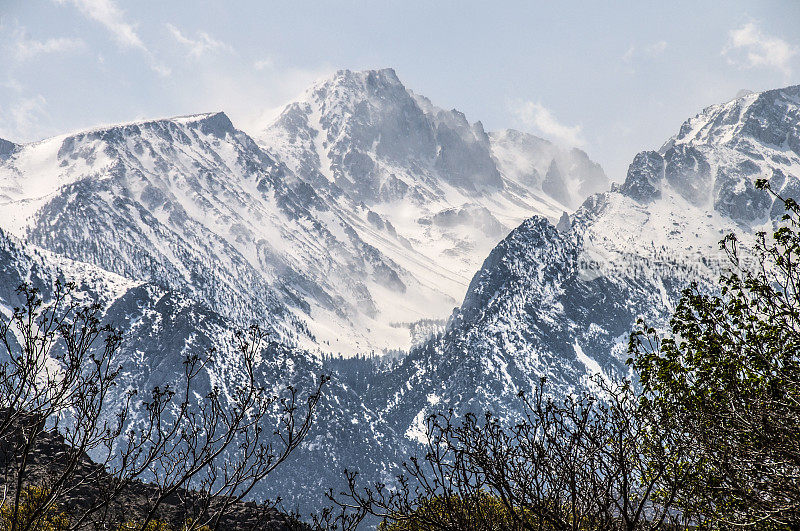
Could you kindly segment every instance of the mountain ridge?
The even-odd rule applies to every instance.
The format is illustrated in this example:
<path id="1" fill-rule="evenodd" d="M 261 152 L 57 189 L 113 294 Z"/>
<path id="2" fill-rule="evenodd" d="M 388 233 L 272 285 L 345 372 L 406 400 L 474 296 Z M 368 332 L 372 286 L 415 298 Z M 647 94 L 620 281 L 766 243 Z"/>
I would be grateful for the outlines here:
<path id="1" fill-rule="evenodd" d="M 309 88 L 309 94 L 320 94 L 326 111 L 310 111 L 310 103 L 290 103 L 277 123 L 305 121 L 305 128 L 285 132 L 299 139 L 294 152 L 259 146 L 253 138 L 236 128 L 224 111 L 127 122 L 92 128 L 20 146 L 0 162 L 0 202 L 5 206 L 0 225 L 42 247 L 132 278 L 188 292 L 221 314 L 243 325 L 251 318 L 274 322 L 275 333 L 290 344 L 346 355 L 407 348 L 416 340 L 413 322 L 444 318 L 461 298 L 483 255 L 522 219 L 543 208 L 555 219 L 567 208 L 501 176 L 491 151 L 489 135 L 457 111 L 441 111 L 428 101 L 429 117 L 417 106 L 424 98 L 410 93 L 392 71 L 342 72 Z M 375 174 L 363 171 L 373 145 L 381 158 Z M 320 144 L 322 135 L 331 140 L 328 146 Z M 418 206 L 406 210 L 407 199 Z"/>

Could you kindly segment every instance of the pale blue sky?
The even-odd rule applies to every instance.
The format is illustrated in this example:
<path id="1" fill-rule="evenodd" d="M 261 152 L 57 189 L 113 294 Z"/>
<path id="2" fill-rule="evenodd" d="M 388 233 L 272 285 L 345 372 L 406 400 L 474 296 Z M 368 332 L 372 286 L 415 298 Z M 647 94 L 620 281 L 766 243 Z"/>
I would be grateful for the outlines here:
<path id="1" fill-rule="evenodd" d="M 0 137 L 15 141 L 29 141 L 93 125 L 225 109 L 238 127 L 251 131 L 315 79 L 341 68 L 357 69 L 393 67 L 409 88 L 432 99 L 438 106 L 461 109 L 471 121 L 481 120 L 488 130 L 513 127 L 579 145 L 604 166 L 611 179 L 620 180 L 636 151 L 657 147 L 676 131 L 683 120 L 710 104 L 733 98 L 740 89 L 759 90 L 800 83 L 800 1 L 711 2 L 524 2 L 344 1 L 336 2 L 201 0 L 0 0 Z"/>

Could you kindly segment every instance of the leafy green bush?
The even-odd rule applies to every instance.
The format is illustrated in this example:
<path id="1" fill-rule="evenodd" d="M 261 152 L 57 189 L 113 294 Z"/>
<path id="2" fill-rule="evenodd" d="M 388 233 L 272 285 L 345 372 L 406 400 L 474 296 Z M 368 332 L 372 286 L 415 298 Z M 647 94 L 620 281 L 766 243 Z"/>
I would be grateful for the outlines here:
<path id="1" fill-rule="evenodd" d="M 50 496 L 50 490 L 41 486 L 32 486 L 21 490 L 19 503 L 15 514 L 13 503 L 7 503 L 0 506 L 0 530 L 5 531 L 17 530 L 34 531 L 65 531 L 69 529 L 70 521 L 66 514 L 62 512 L 57 505 L 51 503 Z"/>
<path id="2" fill-rule="evenodd" d="M 418 531 L 447 528 L 458 529 L 472 529 L 478 531 L 489 531 L 512 528 L 515 518 L 525 518 L 524 510 L 517 515 L 513 514 L 498 497 L 483 493 L 467 497 L 455 496 L 444 497 L 439 496 L 423 500 L 414 512 L 407 515 L 398 515 L 381 523 L 379 527 L 380 531 Z"/>
<path id="3" fill-rule="evenodd" d="M 138 523 L 133 521 L 122 524 L 117 529 L 117 531 L 173 531 L 173 528 L 168 524 L 162 521 L 156 520 L 148 522 L 143 528 L 141 522 Z M 190 530 L 195 531 L 211 531 L 208 526 L 203 526 L 195 527 L 192 520 L 188 520 L 181 528 L 180 531 L 186 531 Z"/>
<path id="4" fill-rule="evenodd" d="M 686 290 L 671 320 L 671 335 L 662 339 L 654 329 L 644 327 L 631 338 L 632 363 L 639 372 L 645 390 L 659 408 L 681 427 L 683 438 L 693 444 L 679 465 L 694 471 L 680 489 L 681 504 L 699 520 L 713 527 L 737 526 L 758 529 L 797 529 L 800 525 L 800 208 L 793 200 L 778 198 L 787 208 L 781 225 L 770 235 L 758 233 L 754 250 L 755 266 L 746 264 L 737 239 L 731 235 L 721 242 L 731 261 L 732 271 L 721 279 L 720 294 L 707 293 L 695 284 Z M 765 180 L 757 184 L 768 189 Z"/>

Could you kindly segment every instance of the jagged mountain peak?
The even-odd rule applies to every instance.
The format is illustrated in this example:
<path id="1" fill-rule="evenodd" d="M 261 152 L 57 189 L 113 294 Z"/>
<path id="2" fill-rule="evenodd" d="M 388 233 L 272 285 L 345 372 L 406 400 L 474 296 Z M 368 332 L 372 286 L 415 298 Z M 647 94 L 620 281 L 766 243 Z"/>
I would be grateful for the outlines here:
<path id="1" fill-rule="evenodd" d="M 406 88 L 392 69 L 357 72 L 345 70 L 314 84 L 301 99 L 287 106 L 274 123 L 258 136 L 262 144 L 285 153 L 283 158 L 298 161 L 300 173 L 318 173 L 357 199 L 369 204 L 399 199 L 398 194 L 410 200 L 429 201 L 446 195 L 445 186 L 453 186 L 463 193 L 478 194 L 503 187 L 502 179 L 491 157 L 488 137 L 480 123 L 471 124 L 460 111 L 444 111 Z M 286 152 L 305 151 L 303 160 Z"/>
<path id="2" fill-rule="evenodd" d="M 555 220 L 569 207 L 505 174 L 493 151 L 492 140 L 480 121 L 470 122 L 459 110 L 446 111 L 407 89 L 392 69 L 357 71 L 343 70 L 314 84 L 301 98 L 291 104 L 257 142 L 236 128 L 226 114 L 218 112 L 107 125 L 28 144 L 0 163 L 1 226 L 41 246 L 137 280 L 153 282 L 192 294 L 232 321 L 269 317 L 281 326 L 280 335 L 309 347 L 350 354 L 390 348 L 408 348 L 414 322 L 444 318 L 464 295 L 470 279 L 493 246 L 516 225 L 536 213 Z M 573 174 L 561 163 L 550 179 Z"/>
<path id="3" fill-rule="evenodd" d="M 227 114 L 221 110 L 216 112 L 175 118 L 172 120 L 189 125 L 195 125 L 199 127 L 206 133 L 221 136 L 225 133 L 235 132 L 236 129 Z"/>
<path id="4" fill-rule="evenodd" d="M 357 112 L 356 106 L 368 104 L 375 109 L 390 106 L 408 98 L 409 92 L 400 80 L 394 70 L 390 68 L 384 69 L 356 71 L 343 69 L 328 77 L 320 79 L 310 86 L 298 100 L 288 105 L 287 109 L 294 105 L 299 106 L 310 104 L 316 107 L 321 114 L 327 116 L 329 120 L 337 115 L 341 119 L 347 119 L 349 114 Z"/>
<path id="5" fill-rule="evenodd" d="M 782 210 L 766 192 L 756 189 L 754 183 L 757 178 L 768 179 L 775 190 L 786 196 L 798 196 L 800 192 L 798 173 L 800 166 L 800 85 L 748 94 L 725 103 L 710 106 L 683 123 L 678 134 L 663 145 L 659 151 L 642 152 L 635 157 L 620 191 L 642 203 L 657 200 L 666 193 L 675 192 L 695 206 L 716 211 L 743 226 L 750 227 L 781 215 Z"/>
<path id="6" fill-rule="evenodd" d="M 640 316 L 651 326 L 665 327 L 685 286 L 694 281 L 712 291 L 717 280 L 731 265 L 718 243 L 728 233 L 736 234 L 745 253 L 757 231 L 769 230 L 783 209 L 753 185 L 755 178 L 768 178 L 785 197 L 800 197 L 800 162 L 793 143 L 800 125 L 796 87 L 750 95 L 707 109 L 685 123 L 689 125 L 660 151 L 644 151 L 635 156 L 623 186 L 588 197 L 573 215 L 564 212 L 558 225 L 537 216 L 519 225 L 491 251 L 469 286 L 463 304 L 454 311 L 443 332 L 409 354 L 395 374 L 385 379 L 391 398 L 387 410 L 399 425 L 397 431 L 413 436 L 425 428 L 423 420 L 436 408 L 477 411 L 492 410 L 497 414 L 513 416 L 515 393 L 533 388 L 546 376 L 549 392 L 559 397 L 579 391 L 597 392 L 589 376 L 626 378 L 627 341 Z M 497 147 L 507 142 L 542 142 L 517 132 L 493 134 Z M 561 165 L 545 157 L 540 161 L 543 181 L 564 171 Z M 512 159 L 521 169 L 531 161 Z"/>
<path id="7" fill-rule="evenodd" d="M 756 140 L 777 147 L 786 147 L 800 155 L 800 127 L 797 120 L 800 115 L 800 84 L 783 88 L 745 94 L 725 103 L 709 106 L 694 117 L 689 119 L 682 126 L 673 143 L 680 144 L 700 144 L 712 142 L 719 144 L 727 144 L 748 139 Z"/>
<path id="8" fill-rule="evenodd" d="M 456 108 L 447 110 L 437 106 L 428 98 L 414 92 L 405 86 L 393 68 L 384 68 L 358 71 L 340 70 L 330 77 L 317 81 L 306 93 L 306 97 L 315 96 L 320 99 L 325 97 L 327 105 L 335 104 L 336 98 L 360 100 L 375 98 L 379 101 L 369 101 L 377 107 L 393 105 L 393 99 L 401 100 L 405 104 L 410 99 L 418 106 L 421 111 L 432 118 L 447 122 L 449 126 L 466 127 L 471 128 L 479 138 L 486 134 L 481 121 L 469 122 L 465 114 Z"/>
<path id="9" fill-rule="evenodd" d="M 237 130 L 223 111 L 166 118 L 139 120 L 98 126 L 52 137 L 22 145 L 0 142 L 0 161 L 11 159 L 18 177 L 26 176 L 23 182 L 10 183 L 4 178 L 0 184 L 0 192 L 11 189 L 28 198 L 40 197 L 74 181 L 70 174 L 81 174 L 91 166 L 96 170 L 113 166 L 126 154 L 131 158 L 139 157 L 149 150 L 151 157 L 154 153 L 153 146 L 157 143 L 162 145 L 171 144 L 186 146 L 198 141 L 207 141 L 209 137 L 221 139 L 229 135 L 245 142 L 255 145 L 245 134 Z M 95 170 L 95 177 L 101 177 L 104 172 Z M 40 171 L 47 166 L 51 167 L 49 172 Z"/>
<path id="10" fill-rule="evenodd" d="M 379 69 L 369 69 L 361 70 L 339 69 L 331 76 L 318 80 L 308 91 L 317 91 L 324 87 L 347 86 L 348 88 L 375 89 L 381 86 L 398 86 L 402 87 L 403 85 L 393 68 L 383 68 Z"/>
<path id="11" fill-rule="evenodd" d="M 537 264 L 541 269 L 539 276 L 540 281 L 551 278 L 557 273 L 548 269 L 552 264 L 559 268 L 567 267 L 569 260 L 566 254 L 560 252 L 568 236 L 558 230 L 545 218 L 533 216 L 516 228 L 494 248 L 472 280 L 461 308 L 460 319 L 474 319 L 476 314 L 492 310 L 493 303 L 499 292 L 514 290 L 520 281 L 520 275 L 526 275 L 531 264 Z M 536 296 L 532 291 L 526 290 L 528 296 Z M 519 260 L 519 256 L 525 256 L 525 260 Z M 535 281 L 531 287 L 537 288 Z"/>
<path id="12" fill-rule="evenodd" d="M 254 141 L 245 134 L 237 130 L 223 111 L 166 118 L 141 120 L 100 126 L 57 136 L 15 147 L 6 157 L 0 157 L 0 199 L 24 202 L 23 210 L 6 214 L 14 219 L 3 220 L 3 225 L 19 235 L 25 217 L 32 215 L 41 204 L 61 189 L 88 178 L 94 181 L 118 177 L 133 171 L 139 176 L 154 171 L 163 171 L 168 167 L 182 166 L 181 162 L 174 160 L 178 152 L 183 152 L 192 159 L 201 149 L 218 149 L 220 142 L 227 142 L 231 147 L 227 154 L 249 152 L 260 167 L 265 171 L 280 172 L 279 167 L 272 159 L 258 149 Z M 224 160 L 218 155 L 213 163 L 218 164 Z"/>
<path id="13" fill-rule="evenodd" d="M 536 196 L 536 202 L 551 203 L 546 211 L 538 209 L 529 213 L 542 213 L 556 219 L 565 207 L 576 208 L 587 195 L 607 189 L 608 180 L 601 168 L 579 150 L 569 150 L 537 137 L 516 131 L 487 133 L 480 121 L 471 122 L 458 109 L 446 110 L 405 87 L 393 69 L 358 71 L 344 70 L 317 82 L 298 100 L 288 105 L 275 121 L 255 137 L 260 144 L 275 153 L 299 174 L 317 175 L 319 184 L 332 183 L 359 201 L 371 205 L 403 199 L 412 203 L 434 202 L 450 194 L 449 187 L 468 197 L 476 197 L 508 190 Z M 564 190 L 559 197 L 550 197 L 540 186 L 549 164 L 555 157 L 564 182 L 554 183 L 553 189 Z"/>
<path id="14" fill-rule="evenodd" d="M 487 133 L 481 121 L 470 121 L 461 110 L 446 110 L 406 87 L 393 69 L 358 71 L 342 70 L 314 84 L 297 100 L 287 105 L 273 123 L 255 137 L 260 146 L 324 196 L 332 211 L 343 211 L 359 237 L 383 252 L 396 264 L 410 273 L 423 285 L 433 286 L 445 294 L 440 306 L 415 296 L 410 287 L 401 306 L 396 304 L 398 321 L 444 318 L 456 302 L 463 298 L 470 279 L 490 250 L 514 227 L 533 215 L 542 215 L 555 222 L 564 211 L 575 207 L 587 194 L 606 187 L 607 180 L 602 170 L 585 155 L 521 133 L 500 134 Z M 353 216 L 354 204 L 367 215 Z M 542 183 L 546 175 L 550 178 L 543 190 Z M 503 141 L 511 137 L 525 142 Z M 553 161 L 556 168 L 546 174 Z"/>

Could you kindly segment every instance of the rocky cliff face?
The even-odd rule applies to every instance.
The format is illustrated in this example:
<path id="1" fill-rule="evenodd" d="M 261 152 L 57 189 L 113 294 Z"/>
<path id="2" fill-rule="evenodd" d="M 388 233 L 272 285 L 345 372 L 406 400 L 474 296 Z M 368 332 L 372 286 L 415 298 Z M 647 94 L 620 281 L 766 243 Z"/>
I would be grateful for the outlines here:
<path id="1" fill-rule="evenodd" d="M 606 189 L 607 181 L 601 168 L 580 151 L 563 149 L 544 140 L 514 131 L 487 134 L 480 122 L 470 123 L 461 112 L 443 110 L 424 97 L 409 91 L 391 69 L 363 72 L 342 71 L 310 88 L 298 101 L 291 103 L 271 125 L 254 136 L 262 147 L 332 199 L 332 207 L 352 211 L 347 202 L 364 205 L 368 210 L 367 223 L 352 222 L 356 233 L 425 284 L 435 285 L 442 291 L 448 304 L 432 305 L 410 289 L 403 297 L 403 312 L 395 312 L 395 322 L 445 317 L 463 297 L 470 279 L 490 250 L 514 227 L 535 213 L 554 220 L 597 189 Z M 554 168 L 543 186 L 545 171 Z"/>
<path id="2" fill-rule="evenodd" d="M 428 100 L 407 90 L 391 69 L 361 72 L 341 71 L 311 88 L 302 99 L 287 106 L 281 115 L 259 138 L 262 144 L 279 152 L 299 174 L 308 175 L 318 173 L 356 199 L 369 204 L 400 199 L 427 201 L 438 198 L 444 191 L 445 184 L 470 194 L 502 188 L 501 176 L 491 156 L 489 139 L 479 122 L 471 125 L 461 112 L 439 110 Z"/>
<path id="3" fill-rule="evenodd" d="M 265 211 L 254 211 L 254 198 L 262 195 L 277 206 L 273 215 L 291 219 L 302 213 L 302 190 L 287 183 L 283 167 L 262 154 L 248 138 L 234 129 L 224 113 L 129 124 L 58 137 L 22 147 L 0 167 L 3 194 L 9 197 L 2 225 L 40 246 L 76 260 L 90 263 L 133 280 L 146 281 L 183 292 L 205 302 L 224 316 L 238 320 L 273 315 L 275 326 L 289 334 L 301 328 L 284 303 L 288 294 L 271 286 L 281 283 L 281 275 L 293 276 L 278 260 L 267 260 L 273 250 L 267 241 L 254 237 L 253 224 Z"/>
<path id="4" fill-rule="evenodd" d="M 638 154 L 620 191 L 639 201 L 657 200 L 665 186 L 696 206 L 709 208 L 745 227 L 752 227 L 769 219 L 776 219 L 782 214 L 767 193 L 755 189 L 753 184 L 756 178 L 768 179 L 774 190 L 786 196 L 797 196 L 800 161 L 800 88 L 796 86 L 754 94 L 749 94 L 721 105 L 712 106 L 685 122 L 677 135 L 657 151 Z"/>
<path id="5" fill-rule="evenodd" d="M 0 138 L 0 160 L 3 160 L 7 158 L 17 150 L 19 146 L 9 141 Z"/>
<path id="6" fill-rule="evenodd" d="M 6 197 L 2 225 L 42 247 L 135 280 L 147 281 L 188 294 L 239 325 L 257 321 L 273 327 L 275 334 L 290 343 L 345 351 L 393 345 L 398 333 L 372 342 L 368 330 L 379 314 L 377 294 L 390 298 L 414 289 L 422 300 L 436 302 L 442 294 L 434 289 L 424 290 L 416 279 L 356 234 L 348 218 L 367 218 L 367 210 L 352 204 L 352 211 L 334 210 L 321 194 L 259 148 L 247 135 L 236 130 L 223 113 L 130 124 L 69 135 L 22 147 L 0 164 L 0 193 Z M 342 346 L 335 345 L 340 330 L 344 330 Z M 391 331 L 388 321 L 377 322 Z"/>
<path id="7" fill-rule="evenodd" d="M 74 261 L 22 241 L 0 230 L 0 314 L 7 317 L 14 307 L 23 304 L 15 288 L 26 282 L 38 289 L 45 303 L 50 302 L 56 280 L 75 283 L 77 287 L 72 296 L 81 300 L 101 303 L 103 320 L 123 333 L 123 341 L 114 363 L 121 366 L 117 385 L 107 400 L 109 420 L 114 421 L 114 405 L 124 403 L 123 393 L 136 388 L 143 397 L 153 388 L 180 382 L 184 371 L 184 356 L 191 354 L 205 355 L 212 347 L 216 350 L 213 363 L 206 365 L 195 381 L 195 390 L 200 397 L 218 386 L 224 397 L 228 396 L 228 388 L 241 377 L 242 364 L 233 337 L 237 325 L 204 305 L 179 292 L 141 281 L 132 281 L 89 264 Z M 401 460 L 408 443 L 364 403 L 364 399 L 339 378 L 335 378 L 325 386 L 324 397 L 318 407 L 316 421 L 302 448 L 252 492 L 257 499 L 281 497 L 306 511 L 322 507 L 326 489 L 339 484 L 344 466 L 358 466 L 372 474 L 385 473 Z M 321 357 L 317 354 L 270 341 L 261 353 L 256 377 L 267 391 L 283 397 L 289 384 L 299 389 L 300 408 L 304 407 L 304 396 L 314 389 L 323 370 Z M 136 422 L 139 411 L 135 410 L 130 422 Z"/>

